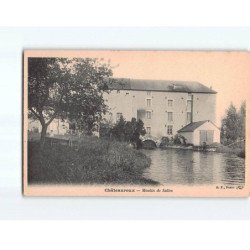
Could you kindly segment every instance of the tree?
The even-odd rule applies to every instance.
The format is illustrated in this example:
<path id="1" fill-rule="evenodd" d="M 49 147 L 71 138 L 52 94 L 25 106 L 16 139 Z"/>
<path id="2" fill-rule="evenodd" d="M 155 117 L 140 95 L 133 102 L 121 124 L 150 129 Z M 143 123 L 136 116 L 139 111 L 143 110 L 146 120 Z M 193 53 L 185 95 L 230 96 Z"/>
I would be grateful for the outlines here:
<path id="1" fill-rule="evenodd" d="M 119 120 L 111 130 L 110 133 L 111 131 L 111 136 L 117 140 L 120 141 L 126 141 L 125 132 L 126 121 L 125 120 L 123 116 L 121 116 Z"/>
<path id="2" fill-rule="evenodd" d="M 221 141 L 225 144 L 229 144 L 236 141 L 239 138 L 240 134 L 240 118 L 235 106 L 231 103 L 229 107 L 226 112 L 226 117 L 222 120 L 221 133 Z"/>
<path id="3" fill-rule="evenodd" d="M 41 137 L 41 141 L 43 141 L 49 124 L 56 118 L 73 120 L 76 120 L 79 127 L 86 129 L 89 133 L 97 121 L 101 119 L 102 114 L 107 111 L 107 107 L 104 102 L 103 93 L 108 91 L 108 80 L 112 75 L 112 69 L 110 64 L 106 64 L 99 60 L 94 58 L 75 58 L 71 59 L 63 58 L 28 58 L 28 99 L 29 117 L 39 120 L 42 126 Z"/>
<path id="4" fill-rule="evenodd" d="M 240 124 L 239 125 L 240 133 L 240 137 L 243 139 L 245 139 L 245 133 L 246 117 L 246 101 L 243 101 L 241 104 L 239 112 L 239 120 Z"/>
<path id="5" fill-rule="evenodd" d="M 146 131 L 144 127 L 144 123 L 140 119 L 137 121 L 136 122 L 136 118 L 132 118 L 131 121 L 126 123 L 125 130 L 126 140 L 132 142 L 136 143 L 139 141 L 141 134 L 142 136 L 146 134 Z"/>
<path id="6" fill-rule="evenodd" d="M 111 129 L 111 133 L 114 138 L 120 141 L 124 141 L 134 143 L 137 145 L 137 149 L 138 148 L 141 142 L 140 140 L 140 136 L 146 134 L 146 131 L 144 127 L 144 123 L 139 119 L 137 122 L 136 118 L 132 118 L 131 121 L 125 121 L 125 120 L 122 115 L 120 118 L 120 119 L 115 126 Z"/>

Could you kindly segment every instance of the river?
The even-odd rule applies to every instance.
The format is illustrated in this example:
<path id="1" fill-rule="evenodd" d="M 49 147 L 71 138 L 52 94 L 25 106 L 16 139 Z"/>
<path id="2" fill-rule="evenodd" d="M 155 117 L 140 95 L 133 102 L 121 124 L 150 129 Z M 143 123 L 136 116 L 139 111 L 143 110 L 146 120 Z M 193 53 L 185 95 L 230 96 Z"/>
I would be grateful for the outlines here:
<path id="1" fill-rule="evenodd" d="M 217 184 L 234 186 L 235 185 L 244 185 L 245 177 L 245 159 L 237 157 L 236 155 L 211 152 L 198 152 L 190 150 L 176 149 L 164 149 L 166 150 L 157 149 L 155 150 L 142 150 L 144 154 L 151 158 L 151 166 L 145 170 L 144 177 L 160 182 L 162 184 L 201 185 Z"/>

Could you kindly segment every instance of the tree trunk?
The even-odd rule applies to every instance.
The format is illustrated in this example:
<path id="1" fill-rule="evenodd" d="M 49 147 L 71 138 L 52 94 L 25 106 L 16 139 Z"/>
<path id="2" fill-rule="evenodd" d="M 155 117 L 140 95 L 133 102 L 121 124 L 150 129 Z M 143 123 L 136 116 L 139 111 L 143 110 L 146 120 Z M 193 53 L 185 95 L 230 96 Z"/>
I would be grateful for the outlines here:
<path id="1" fill-rule="evenodd" d="M 42 124 L 42 128 L 40 141 L 42 145 L 44 144 L 47 130 L 48 125 L 44 124 Z"/>

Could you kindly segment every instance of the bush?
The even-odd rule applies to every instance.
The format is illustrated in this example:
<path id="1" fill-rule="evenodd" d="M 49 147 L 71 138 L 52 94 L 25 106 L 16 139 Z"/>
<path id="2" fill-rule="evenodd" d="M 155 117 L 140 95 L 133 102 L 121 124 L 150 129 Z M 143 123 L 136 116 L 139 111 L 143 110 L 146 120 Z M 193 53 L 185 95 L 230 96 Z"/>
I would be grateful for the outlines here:
<path id="1" fill-rule="evenodd" d="M 111 134 L 111 130 L 112 128 L 110 124 L 105 123 L 101 123 L 100 126 L 99 134 L 101 138 L 110 138 Z"/>
<path id="2" fill-rule="evenodd" d="M 169 138 L 167 137 L 163 137 L 161 138 L 160 147 L 162 147 L 167 146 L 169 143 Z"/>
<path id="3" fill-rule="evenodd" d="M 182 143 L 181 139 L 179 135 L 175 135 L 174 138 L 174 144 L 177 145 L 181 145 Z"/>
<path id="4" fill-rule="evenodd" d="M 216 148 L 216 152 L 222 153 L 235 154 L 239 157 L 245 158 L 245 143 L 240 144 L 236 144 L 229 146 L 223 145 L 219 143 L 214 143 L 210 145 L 210 147 L 214 147 Z"/>

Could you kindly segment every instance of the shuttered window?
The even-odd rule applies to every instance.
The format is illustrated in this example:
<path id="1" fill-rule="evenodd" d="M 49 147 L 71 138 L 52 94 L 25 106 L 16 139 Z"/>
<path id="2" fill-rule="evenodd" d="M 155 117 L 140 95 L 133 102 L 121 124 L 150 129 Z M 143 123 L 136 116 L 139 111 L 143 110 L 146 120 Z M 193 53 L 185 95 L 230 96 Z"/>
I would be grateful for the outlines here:
<path id="1" fill-rule="evenodd" d="M 151 111 L 146 111 L 146 115 L 147 119 L 151 119 Z"/>
<path id="2" fill-rule="evenodd" d="M 173 122 L 173 112 L 168 112 L 168 122 Z"/>
<path id="3" fill-rule="evenodd" d="M 151 107 L 151 99 L 147 99 L 147 107 Z"/>
<path id="4" fill-rule="evenodd" d="M 172 125 L 168 125 L 167 128 L 167 134 L 169 135 L 173 135 L 173 126 Z"/>

